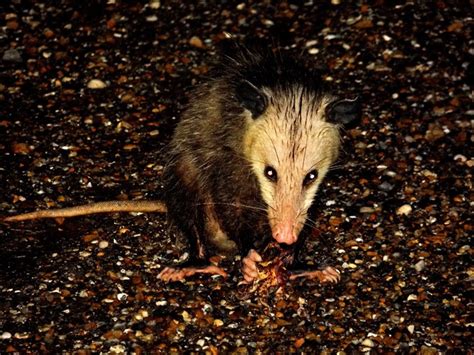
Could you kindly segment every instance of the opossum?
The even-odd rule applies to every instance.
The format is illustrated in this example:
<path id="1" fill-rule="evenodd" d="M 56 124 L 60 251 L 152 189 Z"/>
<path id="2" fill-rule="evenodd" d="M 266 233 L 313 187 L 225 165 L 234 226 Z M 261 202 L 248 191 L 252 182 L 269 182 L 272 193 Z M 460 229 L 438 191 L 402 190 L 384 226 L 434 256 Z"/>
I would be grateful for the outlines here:
<path id="1" fill-rule="evenodd" d="M 211 72 L 210 78 L 194 91 L 166 151 L 167 159 L 163 175 L 165 188 L 163 201 L 144 201 L 108 202 L 67 209 L 35 212 L 5 219 L 9 221 L 47 217 L 66 217 L 82 214 L 113 211 L 168 211 L 169 217 L 188 239 L 190 250 L 188 260 L 181 265 L 166 268 L 159 274 L 163 281 L 176 281 L 197 273 L 212 273 L 226 276 L 226 271 L 208 262 L 215 253 L 239 253 L 243 258 L 242 270 L 246 283 L 257 278 L 257 262 L 262 261 L 259 252 L 271 240 L 292 247 L 292 268 L 301 267 L 298 253 L 311 229 L 308 215 L 319 186 L 331 165 L 337 158 L 340 145 L 339 128 L 356 120 L 360 115 L 359 99 L 343 99 L 336 97 L 329 92 L 319 73 L 308 69 L 289 57 L 267 50 L 251 49 L 231 41 L 227 43 L 220 61 Z M 317 277 L 323 281 L 338 281 L 339 273 L 332 266 L 321 270 L 294 273 L 290 278 L 302 276 Z"/>

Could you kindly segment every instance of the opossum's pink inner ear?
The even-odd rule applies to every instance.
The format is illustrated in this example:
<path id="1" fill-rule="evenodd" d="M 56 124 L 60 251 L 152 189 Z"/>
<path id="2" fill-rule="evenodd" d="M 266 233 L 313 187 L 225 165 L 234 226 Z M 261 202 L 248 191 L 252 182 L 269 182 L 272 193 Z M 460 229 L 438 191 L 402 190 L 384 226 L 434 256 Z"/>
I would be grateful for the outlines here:
<path id="1" fill-rule="evenodd" d="M 360 101 L 358 97 L 354 99 L 343 99 L 335 101 L 329 105 L 326 109 L 326 118 L 327 122 L 346 125 L 353 124 L 360 120 L 361 112 L 361 106 Z"/>
<path id="2" fill-rule="evenodd" d="M 252 118 L 256 118 L 260 116 L 265 110 L 267 106 L 267 98 L 265 94 L 260 90 L 248 81 L 241 81 L 236 87 L 236 96 L 239 102 L 242 106 L 247 109 L 252 113 Z"/>

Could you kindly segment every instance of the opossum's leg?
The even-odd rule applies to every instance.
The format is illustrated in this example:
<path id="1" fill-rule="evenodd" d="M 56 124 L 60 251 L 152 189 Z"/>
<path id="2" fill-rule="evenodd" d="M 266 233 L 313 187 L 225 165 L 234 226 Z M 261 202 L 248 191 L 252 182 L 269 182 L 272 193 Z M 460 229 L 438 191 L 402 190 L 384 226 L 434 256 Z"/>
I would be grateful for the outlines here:
<path id="1" fill-rule="evenodd" d="M 339 282 L 341 277 L 339 271 L 335 268 L 328 266 L 321 270 L 304 271 L 298 270 L 300 271 L 291 271 L 290 280 L 292 280 L 303 277 L 309 279 L 318 279 L 321 283 L 330 282 L 335 283 Z"/>
<path id="2" fill-rule="evenodd" d="M 219 275 L 223 277 L 227 277 L 227 273 L 221 268 L 215 265 L 209 263 L 209 261 L 201 259 L 190 259 L 188 258 L 185 262 L 175 266 L 166 267 L 162 270 L 158 276 L 158 278 L 165 282 L 171 282 L 184 280 L 186 278 L 192 276 L 196 274 L 212 274 Z"/>
<path id="3" fill-rule="evenodd" d="M 194 231 L 190 235 L 189 239 L 190 243 L 190 253 L 188 259 L 184 262 L 175 266 L 165 267 L 160 273 L 158 277 L 165 282 L 169 282 L 180 281 L 196 274 L 216 274 L 227 278 L 227 273 L 221 268 L 215 265 L 210 264 L 208 258 L 207 251 L 202 242 L 201 239 L 202 234 L 199 234 L 197 228 L 194 228 Z"/>
<path id="4" fill-rule="evenodd" d="M 205 225 L 205 231 L 208 243 L 215 247 L 221 253 L 225 254 L 229 254 L 236 251 L 237 247 L 236 243 L 230 239 L 227 235 L 222 229 L 215 211 L 214 204 L 212 199 L 209 195 L 204 203 Z"/>
<path id="5" fill-rule="evenodd" d="M 188 237 L 189 245 L 189 258 L 184 262 L 175 266 L 167 267 L 160 272 L 159 277 L 163 281 L 168 282 L 179 281 L 196 274 L 216 274 L 227 278 L 227 273 L 221 268 L 215 265 L 210 264 L 207 245 L 209 244 L 209 239 L 216 243 L 223 243 L 227 237 L 221 230 L 217 222 L 213 217 L 208 207 L 203 208 L 204 213 L 196 213 L 193 226 L 189 226 L 189 221 L 181 220 L 182 231 Z M 203 206 L 210 206 L 208 203 Z"/>

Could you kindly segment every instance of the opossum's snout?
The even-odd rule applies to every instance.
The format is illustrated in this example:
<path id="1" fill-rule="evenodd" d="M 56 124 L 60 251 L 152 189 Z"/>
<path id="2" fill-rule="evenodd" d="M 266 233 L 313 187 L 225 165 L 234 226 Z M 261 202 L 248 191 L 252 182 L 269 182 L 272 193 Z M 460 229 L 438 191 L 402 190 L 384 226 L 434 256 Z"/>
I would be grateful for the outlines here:
<path id="1" fill-rule="evenodd" d="M 273 232 L 273 236 L 276 241 L 281 244 L 285 244 L 290 245 L 294 244 L 297 240 L 298 238 L 296 234 L 293 226 L 292 223 L 282 223 L 276 227 L 275 232 Z"/>
<path id="2" fill-rule="evenodd" d="M 288 199 L 283 198 L 280 205 L 276 205 L 274 209 L 269 209 L 268 214 L 270 227 L 271 227 L 273 237 L 278 243 L 290 245 L 294 244 L 298 239 L 298 237 L 305 222 L 301 214 L 298 214 L 299 206 L 295 202 L 297 196 L 288 196 Z"/>

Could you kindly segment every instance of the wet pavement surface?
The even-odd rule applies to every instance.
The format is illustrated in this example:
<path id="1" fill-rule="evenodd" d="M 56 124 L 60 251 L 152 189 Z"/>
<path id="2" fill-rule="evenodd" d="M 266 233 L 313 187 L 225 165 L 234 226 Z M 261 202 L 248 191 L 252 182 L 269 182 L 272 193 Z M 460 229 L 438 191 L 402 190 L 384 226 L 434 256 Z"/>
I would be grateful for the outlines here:
<path id="1" fill-rule="evenodd" d="M 468 1 L 435 1 L 422 4 L 378 1 L 373 5 L 350 5 L 337 1 L 282 2 L 278 5 L 236 2 L 185 4 L 179 2 L 71 1 L 34 2 L 14 0 L 0 7 L 0 210 L 2 215 L 114 199 L 157 199 L 161 193 L 162 155 L 191 87 L 204 79 L 218 43 L 228 31 L 239 38 L 262 37 L 270 45 L 300 56 L 306 65 L 321 68 L 339 93 L 361 96 L 365 108 L 360 125 L 344 133 L 344 152 L 319 191 L 317 226 L 305 252 L 315 262 L 331 256 L 343 275 L 338 285 L 322 285 L 316 282 L 292 282 L 281 296 L 262 300 L 262 296 L 239 297 L 239 261 L 228 260 L 229 279 L 198 277 L 182 283 L 164 284 L 156 278 L 162 267 L 183 257 L 187 245 L 169 227 L 165 217 L 154 214 L 111 214 L 72 218 L 61 224 L 46 220 L 0 225 L 0 352 L 185 352 L 272 352 L 276 351 L 409 353 L 472 352 L 472 246 L 473 96 L 474 68 L 473 63 L 472 8 Z"/>

